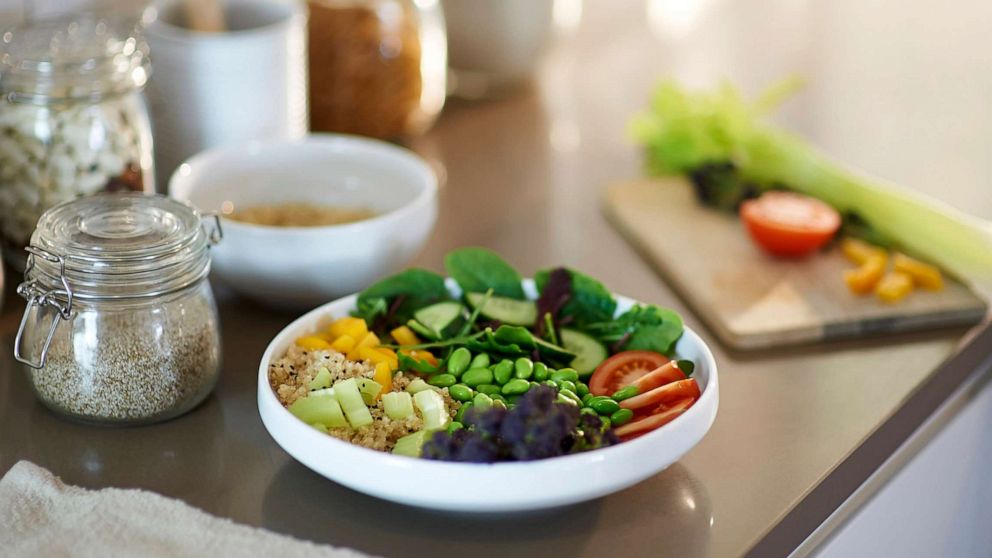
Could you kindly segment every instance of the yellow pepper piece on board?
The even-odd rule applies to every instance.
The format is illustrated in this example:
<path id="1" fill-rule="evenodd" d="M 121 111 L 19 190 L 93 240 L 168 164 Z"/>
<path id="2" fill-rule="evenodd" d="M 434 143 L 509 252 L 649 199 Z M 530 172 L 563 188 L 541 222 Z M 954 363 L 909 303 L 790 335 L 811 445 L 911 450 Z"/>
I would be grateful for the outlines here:
<path id="1" fill-rule="evenodd" d="M 325 350 L 331 348 L 331 344 L 319 337 L 312 335 L 306 336 L 296 339 L 295 344 L 303 348 L 310 350 Z"/>
<path id="2" fill-rule="evenodd" d="M 396 328 L 391 331 L 390 334 L 399 345 L 417 345 L 421 343 L 420 339 L 415 334 L 408 326 L 404 325 Z"/>
<path id="3" fill-rule="evenodd" d="M 360 351 L 362 347 L 368 347 L 373 348 L 378 346 L 380 342 L 377 336 L 373 332 L 369 332 L 360 338 L 354 347 L 346 355 L 349 360 L 360 360 L 361 358 Z"/>
<path id="4" fill-rule="evenodd" d="M 336 338 L 344 335 L 348 335 L 354 339 L 359 340 L 368 333 L 367 325 L 363 319 L 355 317 L 345 317 L 337 320 L 330 324 L 328 329 L 330 334 Z"/>
<path id="5" fill-rule="evenodd" d="M 331 346 L 335 350 L 341 353 L 346 354 L 353 349 L 356 344 L 356 340 L 352 337 L 348 335 L 343 335 L 335 339 Z"/>
<path id="6" fill-rule="evenodd" d="M 871 255 L 858 269 L 848 270 L 844 271 L 844 280 L 848 287 L 853 293 L 860 294 L 866 294 L 872 291 L 875 286 L 885 273 L 888 257 L 884 252 Z"/>
<path id="7" fill-rule="evenodd" d="M 373 380 L 380 384 L 382 387 L 380 394 L 389 392 L 392 388 L 392 383 L 393 371 L 387 363 L 380 363 L 375 365 L 375 370 Z"/>
<path id="8" fill-rule="evenodd" d="M 895 253 L 893 257 L 893 266 L 894 270 L 904 273 L 910 276 L 915 284 L 929 290 L 941 290 L 944 284 L 940 269 L 934 266 L 927 264 L 901 253 Z"/>
<path id="9" fill-rule="evenodd" d="M 899 271 L 891 271 L 884 276 L 877 284 L 875 290 L 876 294 L 883 302 L 894 303 L 899 301 L 906 297 L 913 289 L 913 279 L 909 274 Z"/>
<path id="10" fill-rule="evenodd" d="M 858 239 L 848 237 L 843 239 L 840 245 L 842 253 L 852 262 L 858 265 L 862 265 L 866 263 L 869 258 L 875 255 L 885 254 L 884 250 Z"/>

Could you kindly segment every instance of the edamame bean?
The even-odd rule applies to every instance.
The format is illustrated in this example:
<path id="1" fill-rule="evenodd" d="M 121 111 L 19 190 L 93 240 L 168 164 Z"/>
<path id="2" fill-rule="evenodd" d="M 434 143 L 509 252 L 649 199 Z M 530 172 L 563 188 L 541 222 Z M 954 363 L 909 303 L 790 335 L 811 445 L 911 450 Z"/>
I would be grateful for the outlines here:
<path id="1" fill-rule="evenodd" d="M 491 394 L 488 394 L 494 402 L 499 401 L 503 402 L 504 404 L 507 403 L 507 399 L 502 395 L 499 393 L 495 393 Z"/>
<path id="2" fill-rule="evenodd" d="M 472 359 L 472 355 L 468 349 L 464 347 L 459 347 L 452 352 L 447 361 L 447 371 L 457 377 L 467 370 Z"/>
<path id="3" fill-rule="evenodd" d="M 480 353 L 473 358 L 469 366 L 469 369 L 480 368 L 484 368 L 490 366 L 490 358 L 488 354 L 484 353 Z"/>
<path id="4" fill-rule="evenodd" d="M 558 387 L 561 389 L 567 389 L 575 393 L 577 389 L 574 381 L 564 380 L 557 383 Z"/>
<path id="5" fill-rule="evenodd" d="M 493 380 L 493 375 L 492 371 L 484 367 L 479 368 L 471 368 L 463 373 L 461 380 L 462 382 L 470 387 L 476 388 L 481 385 L 486 384 L 492 384 Z"/>
<path id="6" fill-rule="evenodd" d="M 620 409 L 620 406 L 617 402 L 610 398 L 597 399 L 597 398 L 590 401 L 589 406 L 602 415 L 611 415 Z"/>
<path id="7" fill-rule="evenodd" d="M 483 393 L 478 393 L 473 400 L 473 404 L 475 408 L 482 410 L 487 410 L 491 408 L 493 404 L 493 399 L 487 395 Z"/>
<path id="8" fill-rule="evenodd" d="M 428 384 L 439 387 L 448 387 L 452 386 L 457 382 L 457 378 L 451 374 L 443 373 L 445 374 L 437 374 L 430 377 L 427 381 Z"/>
<path id="9" fill-rule="evenodd" d="M 525 393 L 531 388 L 530 384 L 528 381 L 520 379 L 512 379 L 505 383 L 500 392 L 505 395 L 517 395 Z"/>
<path id="10" fill-rule="evenodd" d="M 617 402 L 625 400 L 635 396 L 639 394 L 639 388 L 633 385 L 629 385 L 618 390 L 612 395 L 612 399 Z"/>
<path id="11" fill-rule="evenodd" d="M 576 405 L 575 401 L 560 393 L 556 396 L 556 401 L 564 404 L 575 405 Z"/>
<path id="12" fill-rule="evenodd" d="M 534 369 L 534 363 L 529 358 L 521 357 L 516 360 L 514 364 L 515 376 L 520 379 L 528 380 L 532 377 Z"/>
<path id="13" fill-rule="evenodd" d="M 474 396 L 474 391 L 468 386 L 464 384 L 455 384 L 448 388 L 450 396 L 455 400 L 463 402 L 471 400 Z"/>
<path id="14" fill-rule="evenodd" d="M 484 393 L 491 396 L 500 392 L 500 386 L 498 385 L 486 383 L 486 384 L 477 385 L 476 390 L 481 393 Z"/>
<path id="15" fill-rule="evenodd" d="M 561 389 L 559 392 L 560 395 L 564 396 L 573 401 L 574 404 L 581 406 L 581 400 L 573 391 L 565 389 Z"/>
<path id="16" fill-rule="evenodd" d="M 599 416 L 598 415 L 594 409 L 587 407 L 583 407 L 580 409 L 580 413 L 586 414 L 590 414 L 595 416 Z"/>
<path id="17" fill-rule="evenodd" d="M 571 368 L 564 368 L 559 370 L 558 370 L 551 374 L 550 377 L 553 381 L 558 382 L 564 381 L 566 380 L 574 382 L 578 381 L 578 372 Z"/>
<path id="18" fill-rule="evenodd" d="M 591 393 L 587 393 L 586 395 L 581 396 L 581 400 L 583 404 L 587 406 L 589 401 L 594 397 Z"/>
<path id="19" fill-rule="evenodd" d="M 512 377 L 514 369 L 513 362 L 509 360 L 502 360 L 493 367 L 493 372 L 496 383 L 503 385 L 507 383 Z"/>
<path id="20" fill-rule="evenodd" d="M 508 408 L 506 403 L 504 401 L 496 399 L 493 399 L 493 403 L 492 404 L 493 408 L 500 408 L 504 410 Z"/>
<path id="21" fill-rule="evenodd" d="M 447 428 L 447 432 L 450 434 L 457 430 L 465 428 L 464 427 L 464 425 L 460 422 L 454 421 L 449 424 Z"/>
<path id="22" fill-rule="evenodd" d="M 549 372 L 548 368 L 543 362 L 538 362 L 534 363 L 533 374 L 533 379 L 537 381 L 541 382 L 548 379 Z"/>
<path id="23" fill-rule="evenodd" d="M 615 426 L 619 426 L 627 423 L 633 418 L 634 414 L 633 410 L 627 409 L 620 409 L 609 416 L 611 423 Z"/>
<path id="24" fill-rule="evenodd" d="M 577 389 L 576 393 L 581 397 L 585 397 L 589 393 L 589 389 L 587 385 L 580 380 L 576 385 Z"/>
<path id="25" fill-rule="evenodd" d="M 473 407 L 473 402 L 469 401 L 462 404 L 460 408 L 456 412 L 454 419 L 456 422 L 460 422 L 464 423 L 463 419 L 466 412 Z"/>
<path id="26" fill-rule="evenodd" d="M 557 383 L 549 379 L 548 379 L 541 382 L 542 384 L 553 388 L 557 391 L 558 387 Z"/>

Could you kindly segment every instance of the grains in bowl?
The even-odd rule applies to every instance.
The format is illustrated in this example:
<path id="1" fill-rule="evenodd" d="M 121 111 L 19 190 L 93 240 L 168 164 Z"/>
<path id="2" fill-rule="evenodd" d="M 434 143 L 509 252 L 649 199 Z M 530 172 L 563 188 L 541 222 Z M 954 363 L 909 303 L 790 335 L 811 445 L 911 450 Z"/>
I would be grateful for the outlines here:
<path id="1" fill-rule="evenodd" d="M 331 374 L 330 384 L 351 378 L 373 378 L 376 369 L 370 362 L 349 360 L 346 355 L 331 349 L 309 349 L 293 344 L 284 356 L 271 363 L 269 367 L 269 383 L 282 405 L 288 408 L 296 401 L 310 394 L 310 384 L 323 368 Z M 391 451 L 399 438 L 423 429 L 422 417 L 415 413 L 401 420 L 394 420 L 386 415 L 381 396 L 367 407 L 373 419 L 371 424 L 357 428 L 348 427 L 328 428 L 327 433 L 332 436 L 364 447 L 381 451 Z M 393 377 L 390 391 L 404 391 L 416 377 L 402 372 L 397 372 Z M 450 417 L 454 416 L 461 404 L 450 397 L 447 388 L 438 389 Z"/>

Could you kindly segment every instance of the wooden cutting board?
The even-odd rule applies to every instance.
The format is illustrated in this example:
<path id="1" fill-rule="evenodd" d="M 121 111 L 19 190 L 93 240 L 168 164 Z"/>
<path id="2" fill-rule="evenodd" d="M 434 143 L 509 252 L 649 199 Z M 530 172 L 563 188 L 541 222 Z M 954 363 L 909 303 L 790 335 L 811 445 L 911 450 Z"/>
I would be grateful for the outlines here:
<path id="1" fill-rule="evenodd" d="M 697 313 L 726 344 L 739 349 L 753 349 L 825 340 L 977 323 L 986 312 L 985 303 L 960 283 L 948 280 L 944 290 L 937 292 L 917 290 L 898 304 L 885 304 L 872 295 L 858 297 L 849 292 L 842 279 L 843 270 L 853 267 L 836 247 L 800 260 L 783 260 L 768 256 L 752 243 L 737 216 L 702 207 L 696 200 L 689 184 L 680 178 L 638 180 L 612 185 L 605 194 L 605 211 L 612 222 L 690 304 Z"/>

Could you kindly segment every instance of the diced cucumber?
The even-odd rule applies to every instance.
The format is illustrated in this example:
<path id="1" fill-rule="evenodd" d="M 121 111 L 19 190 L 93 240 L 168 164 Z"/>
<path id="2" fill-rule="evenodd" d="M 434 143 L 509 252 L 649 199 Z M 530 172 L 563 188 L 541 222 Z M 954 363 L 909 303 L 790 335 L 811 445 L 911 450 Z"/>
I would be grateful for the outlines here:
<path id="1" fill-rule="evenodd" d="M 404 436 L 398 439 L 392 451 L 393 454 L 401 455 L 411 457 L 419 457 L 423 446 L 431 432 L 426 430 L 423 430 Z"/>
<path id="2" fill-rule="evenodd" d="M 355 378 L 350 378 L 338 382 L 333 385 L 336 400 L 339 402 L 350 425 L 355 428 L 369 424 L 373 421 L 371 415 L 365 404 Z"/>
<path id="3" fill-rule="evenodd" d="M 447 301 L 434 304 L 421 309 L 414 313 L 415 320 L 434 333 L 439 338 L 452 333 L 456 331 L 464 321 L 465 308 L 462 304 L 452 301 Z"/>
<path id="4" fill-rule="evenodd" d="M 385 413 L 389 418 L 396 420 L 402 420 L 414 414 L 413 399 L 412 394 L 405 392 L 389 392 L 382 396 L 383 405 Z"/>
<path id="5" fill-rule="evenodd" d="M 382 385 L 375 381 L 367 378 L 358 378 L 356 381 L 364 403 L 367 405 L 373 405 L 377 397 L 382 389 Z"/>
<path id="6" fill-rule="evenodd" d="M 419 409 L 424 422 L 424 430 L 436 430 L 446 427 L 449 419 L 448 413 L 445 407 L 444 401 L 440 394 L 433 390 L 425 390 L 416 393 L 413 397 L 415 405 Z"/>
<path id="7" fill-rule="evenodd" d="M 561 340 L 564 348 L 576 354 L 575 359 L 571 361 L 570 367 L 575 369 L 581 377 L 588 377 L 608 356 L 608 352 L 605 346 L 597 340 L 586 334 L 573 329 L 563 328 L 561 332 Z"/>
<path id="8" fill-rule="evenodd" d="M 348 425 L 341 407 L 337 399 L 325 396 L 317 397 L 310 396 L 299 399 L 289 407 L 289 411 L 299 419 L 309 424 L 320 424 L 326 427 L 343 427 Z"/>
<path id="9" fill-rule="evenodd" d="M 309 384 L 309 389 L 312 391 L 330 387 L 332 376 L 328 369 L 323 367 L 318 370 L 318 372 L 314 378 Z"/>
<path id="10" fill-rule="evenodd" d="M 428 384 L 423 380 L 418 378 L 410 382 L 406 389 L 407 392 L 414 394 L 426 390 L 433 390 L 434 388 Z"/>
<path id="11" fill-rule="evenodd" d="M 334 397 L 334 389 L 331 387 L 327 387 L 329 388 L 320 389 L 310 392 L 307 397 L 311 398 L 326 397 Z"/>
<path id="12" fill-rule="evenodd" d="M 487 318 L 498 320 L 502 323 L 510 325 L 531 326 L 536 322 L 537 316 L 536 304 L 532 301 L 511 299 L 503 297 L 491 296 L 479 312 Z M 476 293 L 466 293 L 466 299 L 473 308 L 478 307 L 486 298 L 486 294 Z"/>
<path id="13" fill-rule="evenodd" d="M 437 332 L 432 331 L 422 324 L 414 319 L 410 319 L 407 323 L 407 326 L 411 329 L 418 335 L 428 340 L 438 340 L 440 336 Z"/>
<path id="14" fill-rule="evenodd" d="M 325 425 L 318 423 L 312 423 L 314 424 L 310 424 L 310 426 L 319 431 L 323 433 L 328 433 L 328 429 Z"/>

